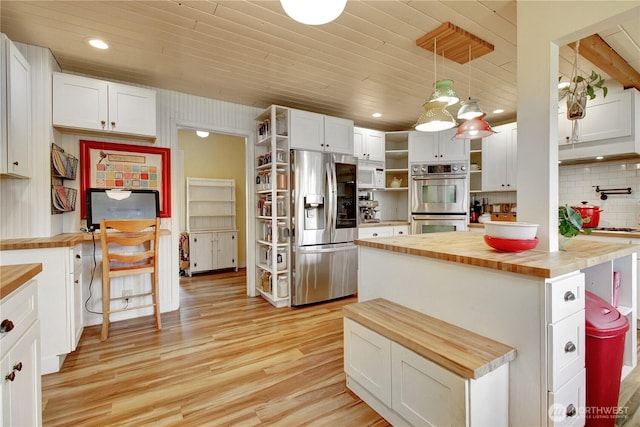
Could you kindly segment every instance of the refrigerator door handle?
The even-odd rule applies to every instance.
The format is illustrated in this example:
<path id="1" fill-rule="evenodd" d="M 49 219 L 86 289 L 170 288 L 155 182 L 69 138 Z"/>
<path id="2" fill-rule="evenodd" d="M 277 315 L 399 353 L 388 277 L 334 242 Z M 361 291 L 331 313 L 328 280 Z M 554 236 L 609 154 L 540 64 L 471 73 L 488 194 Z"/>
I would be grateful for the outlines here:
<path id="1" fill-rule="evenodd" d="M 336 215 L 335 210 L 336 212 L 336 196 L 335 181 L 334 176 L 332 172 L 334 162 L 330 161 L 325 164 L 326 172 L 327 187 L 328 199 L 328 207 L 326 215 L 327 219 L 328 228 L 330 231 L 330 240 L 333 241 L 334 237 L 334 232 L 336 224 L 335 221 Z"/>

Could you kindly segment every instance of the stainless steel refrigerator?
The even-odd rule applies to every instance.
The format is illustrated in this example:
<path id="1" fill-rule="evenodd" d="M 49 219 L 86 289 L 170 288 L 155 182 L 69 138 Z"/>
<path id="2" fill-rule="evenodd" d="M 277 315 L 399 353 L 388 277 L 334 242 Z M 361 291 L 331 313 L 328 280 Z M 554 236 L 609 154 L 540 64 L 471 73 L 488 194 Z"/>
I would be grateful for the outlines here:
<path id="1" fill-rule="evenodd" d="M 357 235 L 357 159 L 353 156 L 301 150 L 291 150 L 291 183 L 292 195 L 291 199 L 292 225 L 292 305 L 296 306 L 334 299 L 357 293 L 357 248 L 353 242 Z"/>

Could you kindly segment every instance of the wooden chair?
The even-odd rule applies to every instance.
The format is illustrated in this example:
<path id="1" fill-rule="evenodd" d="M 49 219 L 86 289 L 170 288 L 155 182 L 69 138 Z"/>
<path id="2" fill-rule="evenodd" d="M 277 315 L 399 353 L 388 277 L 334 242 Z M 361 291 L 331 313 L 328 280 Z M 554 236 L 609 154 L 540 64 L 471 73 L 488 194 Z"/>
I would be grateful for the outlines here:
<path id="1" fill-rule="evenodd" d="M 108 338 L 110 314 L 116 312 L 149 307 L 154 307 L 156 329 L 161 329 L 161 322 L 159 306 L 158 279 L 158 253 L 160 229 L 160 218 L 153 219 L 133 220 L 108 220 L 102 219 L 100 225 L 100 234 L 102 250 L 102 309 L 103 317 L 101 338 L 103 342 Z M 150 291 L 132 295 L 112 297 L 111 292 L 111 278 L 143 274 L 151 274 L 151 287 Z M 111 309 L 111 301 L 142 297 L 148 295 L 152 295 L 152 303 L 115 309 Z"/>

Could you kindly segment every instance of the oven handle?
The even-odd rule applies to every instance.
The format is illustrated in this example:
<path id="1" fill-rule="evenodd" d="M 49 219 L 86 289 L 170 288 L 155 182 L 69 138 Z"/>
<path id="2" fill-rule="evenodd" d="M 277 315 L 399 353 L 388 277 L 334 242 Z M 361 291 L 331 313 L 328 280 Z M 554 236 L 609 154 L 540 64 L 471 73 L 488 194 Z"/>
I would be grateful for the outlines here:
<path id="1" fill-rule="evenodd" d="M 412 179 L 415 181 L 439 180 L 454 179 L 466 180 L 468 176 L 464 175 L 432 175 L 430 176 L 412 176 Z"/>
<path id="2" fill-rule="evenodd" d="M 411 219 L 414 221 L 427 220 L 459 220 L 466 221 L 466 214 L 461 214 L 457 215 L 412 215 Z"/>

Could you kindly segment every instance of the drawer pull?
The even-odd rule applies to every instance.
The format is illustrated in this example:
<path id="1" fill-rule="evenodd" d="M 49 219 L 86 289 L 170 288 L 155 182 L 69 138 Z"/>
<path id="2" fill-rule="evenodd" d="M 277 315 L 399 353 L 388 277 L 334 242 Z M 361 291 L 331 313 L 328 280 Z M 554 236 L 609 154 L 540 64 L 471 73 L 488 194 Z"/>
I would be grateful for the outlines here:
<path id="1" fill-rule="evenodd" d="M 566 414 L 568 417 L 572 417 L 576 415 L 577 412 L 575 407 L 573 404 L 569 404 L 567 407 Z"/>
<path id="2" fill-rule="evenodd" d="M 565 352 L 568 353 L 576 351 L 576 347 L 573 342 L 569 341 L 570 342 L 567 342 L 564 348 Z"/>
<path id="3" fill-rule="evenodd" d="M 378 235 L 378 233 L 373 233 L 372 235 L 373 237 L 377 237 Z"/>
<path id="4" fill-rule="evenodd" d="M 14 329 L 14 324 L 11 320 L 7 319 L 4 319 L 0 324 L 0 333 L 6 333 Z"/>
<path id="5" fill-rule="evenodd" d="M 567 291 L 564 295 L 564 299 L 566 302 L 573 301 L 576 299 L 575 294 L 571 291 Z"/>
<path id="6" fill-rule="evenodd" d="M 13 382 L 15 379 L 15 373 L 13 370 L 12 372 L 5 376 L 5 380 L 8 381 Z"/>

